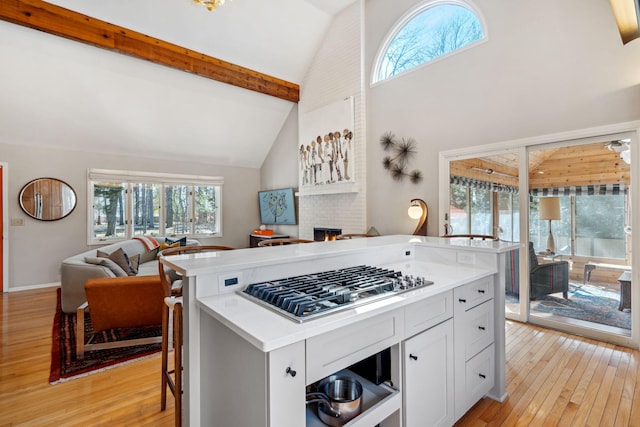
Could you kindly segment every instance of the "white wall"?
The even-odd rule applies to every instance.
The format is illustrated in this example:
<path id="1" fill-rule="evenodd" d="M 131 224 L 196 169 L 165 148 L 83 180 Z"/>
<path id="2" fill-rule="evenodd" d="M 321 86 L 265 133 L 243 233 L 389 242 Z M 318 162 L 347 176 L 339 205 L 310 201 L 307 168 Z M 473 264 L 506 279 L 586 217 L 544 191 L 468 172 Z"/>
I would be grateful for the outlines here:
<path id="1" fill-rule="evenodd" d="M 365 75 L 367 90 L 368 178 L 367 185 L 369 193 L 368 216 L 382 234 L 406 232 L 413 223 L 406 215 L 409 200 L 414 197 L 424 198 L 430 208 L 429 235 L 443 234 L 437 228 L 438 198 L 438 152 L 448 150 L 640 119 L 640 40 L 622 45 L 608 1 L 542 0 L 533 2 L 490 0 L 474 1 L 486 20 L 489 38 L 486 43 L 373 87 L 369 87 L 371 69 L 379 45 L 397 20 L 417 2 L 413 0 L 367 0 L 365 11 Z M 386 130 L 399 136 L 415 138 L 418 144 L 416 164 L 426 177 L 420 185 L 393 181 L 380 164 L 385 154 L 377 141 Z"/>
<path id="2" fill-rule="evenodd" d="M 351 193 L 320 195 L 307 195 L 299 198 L 299 233 L 301 238 L 313 239 L 313 227 L 341 228 L 344 233 L 363 233 L 369 228 L 366 216 L 367 191 L 366 184 L 366 149 L 365 101 L 362 85 L 362 57 L 361 48 L 362 36 L 361 3 L 357 1 L 338 14 L 331 24 L 308 72 L 301 85 L 301 100 L 299 104 L 299 113 L 304 114 L 354 95 L 355 103 L 354 129 L 355 181 L 361 184 L 359 193 Z M 290 149 L 297 152 L 297 140 Z"/>
<path id="3" fill-rule="evenodd" d="M 8 163 L 8 215 L 10 219 L 24 219 L 25 226 L 9 226 L 9 290 L 15 290 L 19 288 L 59 282 L 60 278 L 60 263 L 64 258 L 91 249 L 87 244 L 87 189 L 86 174 L 88 168 L 94 168 L 175 173 L 214 176 L 222 176 L 225 181 L 223 188 L 223 238 L 199 238 L 202 243 L 230 245 L 236 247 L 248 247 L 248 235 L 258 220 L 257 192 L 260 188 L 260 169 L 239 168 L 135 157 L 68 151 L 53 148 L 0 144 L 0 161 Z M 18 195 L 23 185 L 37 177 L 54 177 L 62 180 L 73 186 L 78 198 L 78 206 L 68 217 L 58 221 L 49 222 L 33 220 L 23 212 L 18 203 Z"/>
<path id="4" fill-rule="evenodd" d="M 298 137 L 298 109 L 295 105 L 291 111 L 265 160 L 260 172 L 260 181 L 261 190 L 269 190 L 292 187 L 297 191 L 298 181 L 298 177 L 297 166 L 298 158 L 296 149 Z M 298 236 L 298 225 L 277 225 L 275 226 L 269 226 L 275 233 L 287 235 L 294 237 Z M 298 207 L 298 200 L 296 200 L 296 207 Z M 256 196 L 256 203 L 258 203 L 257 194 Z"/>

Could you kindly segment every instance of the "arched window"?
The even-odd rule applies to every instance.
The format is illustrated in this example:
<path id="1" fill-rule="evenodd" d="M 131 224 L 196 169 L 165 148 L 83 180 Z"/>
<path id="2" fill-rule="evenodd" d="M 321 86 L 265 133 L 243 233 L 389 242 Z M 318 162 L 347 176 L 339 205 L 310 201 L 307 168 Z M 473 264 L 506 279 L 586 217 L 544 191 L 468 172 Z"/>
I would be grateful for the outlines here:
<path id="1" fill-rule="evenodd" d="M 485 30 L 477 12 L 467 3 L 459 0 L 431 0 L 422 3 L 408 13 L 395 25 L 387 36 L 377 55 L 372 75 L 372 83 L 377 83 L 435 59 L 445 56 L 476 43 L 486 38 Z"/>

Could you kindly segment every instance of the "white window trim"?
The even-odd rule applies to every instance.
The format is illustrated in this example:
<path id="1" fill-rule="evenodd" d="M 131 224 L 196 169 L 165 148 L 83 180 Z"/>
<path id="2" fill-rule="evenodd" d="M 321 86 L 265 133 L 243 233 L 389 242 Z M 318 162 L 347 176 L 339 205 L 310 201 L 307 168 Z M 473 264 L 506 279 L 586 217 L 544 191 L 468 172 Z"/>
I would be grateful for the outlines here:
<path id="1" fill-rule="evenodd" d="M 92 181 L 100 180 L 133 184 L 142 182 L 148 183 L 184 185 L 192 187 L 199 186 L 218 186 L 219 199 L 222 201 L 224 178 L 220 176 L 208 176 L 151 172 L 99 169 L 87 169 L 87 245 L 96 245 L 124 241 L 133 237 L 133 225 L 130 221 L 133 215 L 132 194 L 127 186 L 125 206 L 127 222 L 125 226 L 125 237 L 119 238 L 99 239 L 93 238 L 93 217 L 94 211 L 93 206 L 94 198 Z M 221 201 L 218 213 L 219 223 L 219 232 L 210 234 L 189 234 L 185 236 L 194 238 L 211 237 L 223 237 L 222 226 L 223 222 Z M 164 191 L 159 195 L 160 203 L 159 223 L 164 227 L 166 201 Z M 191 218 L 195 218 L 195 204 L 191 208 Z"/>
<path id="2" fill-rule="evenodd" d="M 371 71 L 370 78 L 370 87 L 374 87 L 378 85 L 395 79 L 400 76 L 404 76 L 416 70 L 421 69 L 426 66 L 440 61 L 479 45 L 488 41 L 489 37 L 486 22 L 483 15 L 475 4 L 468 0 L 425 0 L 404 14 L 391 28 L 383 40 L 383 42 L 377 50 Z M 376 80 L 385 55 L 391 43 L 402 29 L 415 17 L 427 9 L 441 5 L 454 5 L 463 7 L 474 13 L 481 24 L 484 36 L 483 38 L 460 48 L 399 73 L 395 75 L 381 80 Z"/>

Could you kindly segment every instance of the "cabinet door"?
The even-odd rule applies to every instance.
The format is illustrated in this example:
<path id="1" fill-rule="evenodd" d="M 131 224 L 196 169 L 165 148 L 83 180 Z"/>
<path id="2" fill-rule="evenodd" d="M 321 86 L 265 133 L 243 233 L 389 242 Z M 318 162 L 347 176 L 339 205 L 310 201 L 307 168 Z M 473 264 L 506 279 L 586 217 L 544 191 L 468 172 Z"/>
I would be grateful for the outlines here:
<path id="1" fill-rule="evenodd" d="M 453 331 L 453 319 L 438 325 L 407 340 L 403 343 L 404 377 L 404 391 L 403 389 L 405 427 L 444 426 L 452 426 L 454 422 Z"/>
<path id="2" fill-rule="evenodd" d="M 269 369 L 269 376 L 268 380 L 269 388 L 269 398 L 268 407 L 269 427 L 297 427 L 304 426 L 306 422 L 305 408 L 305 342 L 299 342 L 270 352 L 268 357 Z"/>

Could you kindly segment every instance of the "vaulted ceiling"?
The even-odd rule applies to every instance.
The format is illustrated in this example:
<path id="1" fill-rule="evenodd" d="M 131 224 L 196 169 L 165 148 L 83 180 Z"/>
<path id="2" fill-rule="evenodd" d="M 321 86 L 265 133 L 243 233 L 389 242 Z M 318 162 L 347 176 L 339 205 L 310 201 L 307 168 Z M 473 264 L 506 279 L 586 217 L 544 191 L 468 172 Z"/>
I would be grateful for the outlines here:
<path id="1" fill-rule="evenodd" d="M 0 21 L 0 38 L 10 38 L 13 43 L 0 43 L 0 56 L 12 59 L 11 63 L 0 68 L 0 98 L 12 101 L 0 103 L 0 142 L 30 145 L 59 145 L 70 149 L 188 160 L 245 167 L 260 167 L 294 104 L 275 98 L 110 52 L 97 53 L 95 48 Z M 355 0 L 231 0 L 212 13 L 188 0 L 111 0 L 102 2 L 78 0 L 51 0 L 50 3 L 265 74 L 297 84 L 301 83 L 333 16 Z M 23 0 L 24 3 L 40 3 L 35 0 Z"/>

